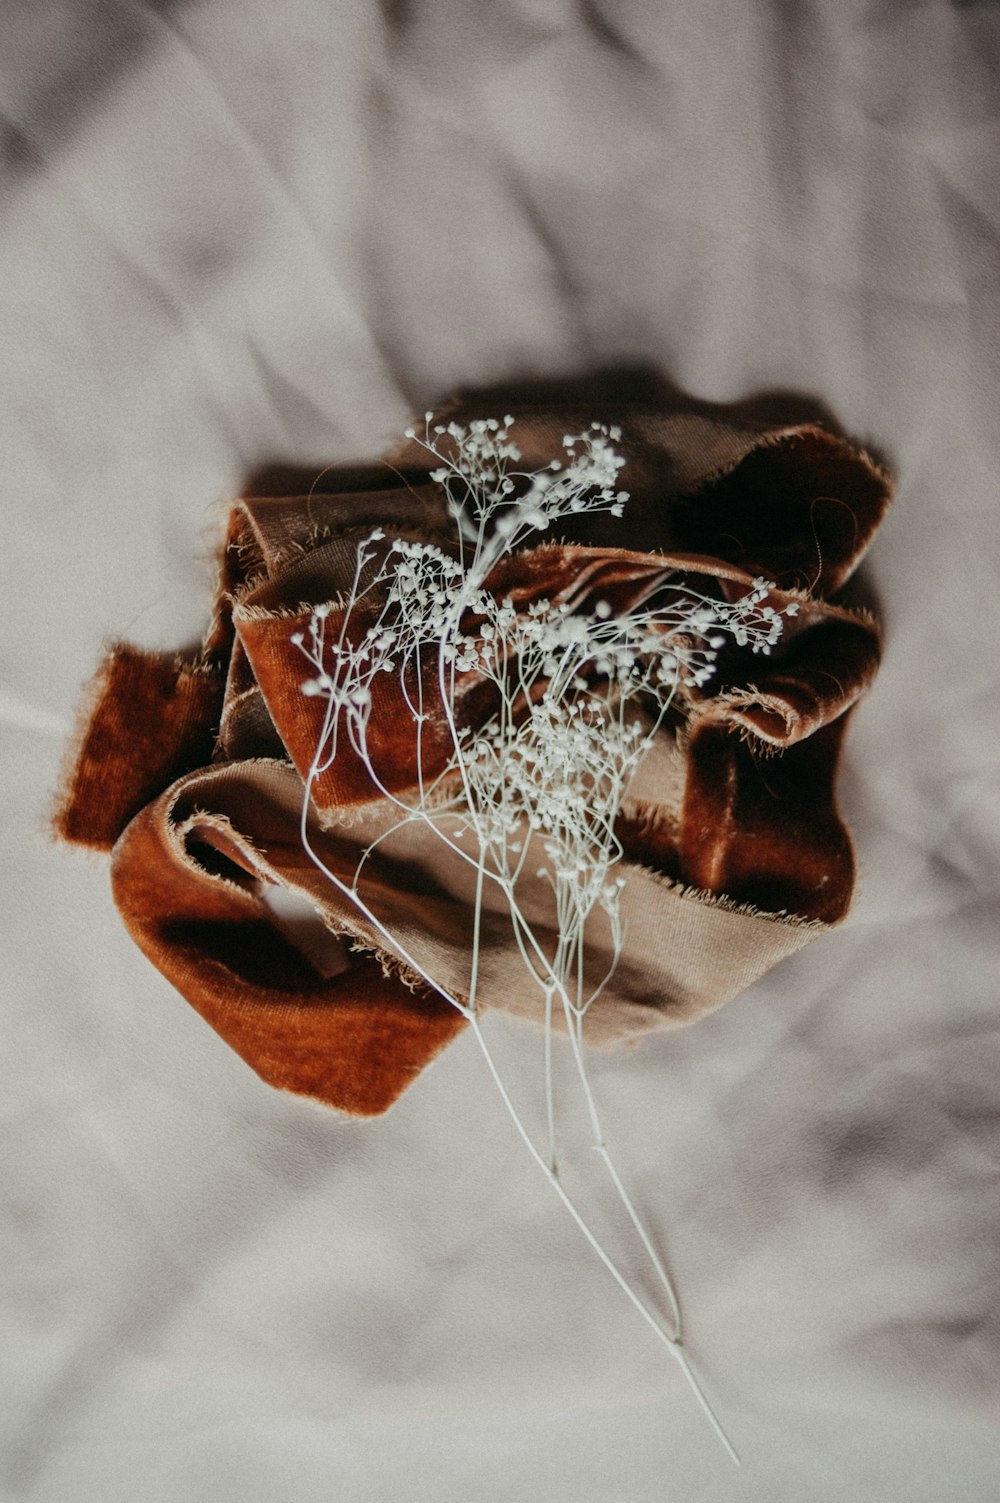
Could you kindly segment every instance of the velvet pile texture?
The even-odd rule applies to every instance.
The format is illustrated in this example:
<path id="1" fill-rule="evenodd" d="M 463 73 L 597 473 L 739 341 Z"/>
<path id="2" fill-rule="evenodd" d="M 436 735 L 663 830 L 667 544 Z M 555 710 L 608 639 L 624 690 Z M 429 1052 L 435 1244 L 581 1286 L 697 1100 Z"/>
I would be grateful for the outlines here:
<path id="1" fill-rule="evenodd" d="M 626 517 L 587 516 L 559 536 L 503 558 L 486 585 L 522 611 L 541 598 L 590 609 L 599 597 L 625 610 L 632 587 L 668 573 L 719 599 L 736 600 L 764 575 L 774 607 L 798 603 L 770 657 L 729 644 L 704 688 L 684 687 L 633 782 L 619 817 L 627 943 L 611 984 L 588 1017 L 587 1042 L 602 1044 L 691 1020 L 726 1001 L 847 913 L 854 880 L 854 854 L 833 793 L 838 755 L 850 709 L 871 683 L 879 662 L 879 634 L 871 613 L 837 601 L 873 537 L 891 495 L 888 475 L 846 439 L 815 425 L 775 426 L 749 411 L 670 406 L 664 392 L 590 411 L 553 393 L 506 400 L 527 470 L 561 457 L 563 437 L 598 419 L 621 426 Z M 319 603 L 333 603 L 333 619 L 352 578 L 358 543 L 377 526 L 392 538 L 446 542 L 453 532 L 431 457 L 412 440 L 375 465 L 330 468 L 305 495 L 246 497 L 231 507 L 211 627 L 193 659 L 115 645 L 99 668 L 55 823 L 63 839 L 110 852 L 114 899 L 132 938 L 185 998 L 266 1082 L 362 1116 L 382 1113 L 464 1025 L 460 1012 L 426 985 L 308 858 L 300 837 L 303 785 L 320 736 L 321 702 L 301 694 L 305 662 L 292 640 Z M 311 790 L 310 842 L 347 883 L 373 837 L 385 837 L 364 870 L 364 901 L 427 973 L 462 997 L 467 977 L 472 892 L 466 869 L 434 838 L 390 833 L 398 818 L 347 742 Z M 394 674 L 374 701 L 368 744 L 382 784 L 404 799 L 417 785 L 415 725 Z M 540 1007 L 503 912 L 486 913 L 480 990 L 485 1003 L 533 1017 Z M 447 761 L 450 745 L 430 666 L 425 691 L 433 710 L 422 753 L 425 778 Z M 464 686 L 465 723 L 482 725 L 495 708 L 486 684 Z M 344 943 L 333 957 L 308 939 L 302 911 Z M 435 415 L 462 422 L 494 412 L 466 397 Z M 278 888 L 297 899 L 298 927 L 268 897 Z M 545 929 L 544 899 L 527 894 L 528 914 Z"/>

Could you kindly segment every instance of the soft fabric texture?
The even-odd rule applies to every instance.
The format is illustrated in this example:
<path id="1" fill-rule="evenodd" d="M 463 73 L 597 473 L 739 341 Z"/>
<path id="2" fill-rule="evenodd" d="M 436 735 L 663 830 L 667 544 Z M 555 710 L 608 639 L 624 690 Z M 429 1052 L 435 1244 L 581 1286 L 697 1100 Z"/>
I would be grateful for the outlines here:
<path id="1" fill-rule="evenodd" d="M 301 848 L 302 789 L 322 733 L 323 703 L 301 693 L 306 664 L 296 643 L 317 605 L 330 606 L 329 631 L 340 631 L 359 544 L 376 524 L 387 534 L 370 567 L 374 571 L 396 537 L 449 542 L 448 510 L 425 450 L 412 441 L 371 471 L 327 469 L 305 497 L 243 499 L 230 513 L 213 624 L 197 660 L 172 664 L 119 647 L 104 664 L 56 825 L 65 838 L 111 851 L 114 895 L 130 933 L 152 961 L 266 1081 L 364 1115 L 383 1111 L 463 1024 L 461 1017 L 422 977 L 467 1000 L 473 883 L 445 844 L 417 828 L 390 833 L 399 818 L 345 735 L 334 762 L 313 782 L 310 843 L 345 884 L 377 835 L 360 893 L 378 928 L 335 888 Z M 503 393 L 527 471 L 560 458 L 563 438 L 598 418 L 622 427 L 624 519 L 582 515 L 553 540 L 504 556 L 486 580 L 487 591 L 524 612 L 541 599 L 586 612 L 600 599 L 622 614 L 649 590 L 694 587 L 735 601 L 766 576 L 772 609 L 795 605 L 770 658 L 730 643 L 704 688 L 683 685 L 619 812 L 627 944 L 611 981 L 587 1016 L 587 1041 L 600 1044 L 695 1018 L 732 997 L 847 912 L 855 874 L 851 844 L 834 802 L 835 765 L 848 711 L 874 678 L 880 647 L 871 615 L 830 603 L 871 541 L 891 494 L 887 478 L 863 453 L 827 430 L 675 402 L 649 380 L 641 397 L 627 402 L 608 381 L 540 394 Z M 431 660 L 426 662 L 421 743 L 398 675 L 377 676 L 366 743 L 378 784 L 403 801 L 445 769 L 453 751 Z M 482 1001 L 529 1016 L 540 1015 L 537 988 L 523 965 L 502 901 L 485 921 L 480 968 Z M 290 890 L 351 947 L 346 968 L 324 977 L 275 922 L 264 895 L 271 884 Z M 455 690 L 458 724 L 474 729 L 496 712 L 495 690 L 468 670 Z M 552 932 L 546 884 L 522 880 L 518 901 L 536 933 Z M 492 415 L 481 398 L 447 405 L 445 422 Z M 590 946 L 595 981 L 610 968 L 610 935 Z M 377 593 L 351 614 L 351 633 L 361 632 L 381 607 Z"/>
<path id="2" fill-rule="evenodd" d="M 23 1503 L 977 1503 L 1000 1497 L 998 984 L 1000 973 L 999 695 L 1000 7 L 985 0 L 711 0 L 702 5 L 643 0 L 22 0 L 4 7 L 0 110 L 3 521 L 0 752 L 4 837 L 0 1196 L 0 1494 Z M 588 1056 L 620 1170 L 678 1284 L 700 1377 L 744 1460 L 735 1473 L 687 1392 L 518 1144 L 467 1028 L 380 1117 L 353 1117 L 262 1082 L 132 943 L 110 892 L 107 856 L 50 840 L 53 794 L 85 686 L 114 637 L 189 662 L 204 631 L 223 519 L 234 496 L 305 494 L 326 462 L 370 462 L 444 392 L 625 363 L 655 366 L 684 391 L 723 407 L 766 393 L 779 422 L 815 424 L 826 410 L 896 475 L 897 495 L 847 597 L 875 610 L 884 642 L 876 686 L 851 714 L 835 785 L 857 864 L 848 917 L 700 1021 Z M 483 1030 L 526 1111 L 540 1102 L 542 1031 L 494 1007 Z M 594 1207 L 616 1252 L 629 1242 L 604 1202 Z M 573 1080 L 569 1045 L 555 1040 L 557 1081 Z"/>

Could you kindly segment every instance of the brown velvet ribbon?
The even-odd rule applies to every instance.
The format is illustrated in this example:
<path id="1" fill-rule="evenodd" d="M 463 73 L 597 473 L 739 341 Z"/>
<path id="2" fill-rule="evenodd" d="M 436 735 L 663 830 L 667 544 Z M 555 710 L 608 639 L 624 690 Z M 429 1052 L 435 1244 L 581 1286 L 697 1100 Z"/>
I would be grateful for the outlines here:
<path id="1" fill-rule="evenodd" d="M 347 744 L 315 785 L 305 818 L 309 841 L 328 872 L 348 884 L 374 838 L 379 844 L 363 865 L 362 910 L 306 855 L 301 836 L 303 781 L 314 753 L 323 705 L 300 692 L 307 666 L 291 639 L 321 602 L 337 609 L 353 574 L 357 544 L 376 524 L 392 537 L 449 541 L 452 529 L 426 453 L 409 441 L 379 466 L 328 471 L 310 496 L 247 498 L 232 506 L 212 627 L 195 662 L 117 645 L 100 668 L 55 823 L 64 839 L 111 852 L 113 893 L 130 934 L 166 977 L 265 1081 L 361 1115 L 382 1112 L 464 1024 L 458 1011 L 421 980 L 410 961 L 460 999 L 468 993 L 471 890 L 467 867 L 439 839 L 413 825 L 393 830 L 398 818 Z M 735 600 L 758 574 L 774 582 L 771 604 L 799 603 L 769 658 L 728 646 L 703 690 L 686 689 L 639 771 L 619 816 L 627 943 L 612 982 L 587 1016 L 587 1040 L 599 1044 L 694 1018 L 726 1001 L 846 913 L 855 877 L 851 844 L 834 802 L 834 776 L 847 714 L 877 672 L 880 638 L 871 615 L 833 602 L 874 535 L 890 498 L 889 479 L 864 453 L 818 425 L 774 426 L 735 411 L 672 409 L 661 400 L 592 406 L 504 399 L 527 469 L 562 456 L 561 438 L 598 420 L 621 425 L 626 517 L 586 517 L 555 542 L 507 557 L 488 586 L 523 610 L 534 600 L 563 598 L 579 609 L 600 596 L 625 610 L 633 591 L 677 571 L 704 591 Z M 418 776 L 416 729 L 395 675 L 382 675 L 369 724 L 372 760 L 385 787 L 405 798 Z M 478 995 L 489 1004 L 537 1017 L 540 1003 L 500 905 L 486 906 Z M 283 889 L 344 945 L 334 964 L 281 919 L 268 895 Z M 424 775 L 447 763 L 451 746 L 429 664 L 423 691 L 432 712 L 418 750 Z M 490 686 L 465 674 L 456 708 L 464 724 L 480 724 L 493 710 Z M 542 934 L 551 923 L 545 884 L 525 882 L 521 902 Z M 611 942 L 594 928 L 593 976 L 606 971 Z M 460 421 L 501 413 L 459 402 L 443 415 Z"/>

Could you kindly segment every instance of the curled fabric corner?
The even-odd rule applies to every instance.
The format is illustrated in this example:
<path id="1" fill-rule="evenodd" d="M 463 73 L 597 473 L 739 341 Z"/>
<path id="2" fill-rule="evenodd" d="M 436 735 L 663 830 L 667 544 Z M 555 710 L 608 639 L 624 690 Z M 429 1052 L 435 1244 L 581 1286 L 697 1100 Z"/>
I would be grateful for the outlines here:
<path id="1" fill-rule="evenodd" d="M 232 506 L 211 629 L 194 663 L 118 646 L 102 665 L 54 824 L 63 839 L 111 851 L 113 894 L 130 933 L 153 963 L 266 1082 L 362 1115 L 381 1113 L 465 1024 L 461 1014 L 423 981 L 411 961 L 460 998 L 466 987 L 471 896 L 466 868 L 425 828 L 403 827 L 348 742 L 312 785 L 305 830 L 326 876 L 302 847 L 300 818 L 323 706 L 301 692 L 305 664 L 291 638 L 323 603 L 335 628 L 354 574 L 358 542 L 378 526 L 387 536 L 452 546 L 452 525 L 426 453 L 410 440 L 382 466 L 325 471 L 322 494 L 244 499 Z M 727 645 L 708 685 L 685 687 L 628 792 L 618 817 L 627 941 L 612 979 L 587 1017 L 587 1042 L 604 1045 L 652 1028 L 688 1022 L 726 1001 L 847 913 L 854 881 L 853 850 L 833 797 L 836 766 L 848 713 L 876 674 L 880 640 L 872 617 L 832 601 L 868 547 L 891 497 L 887 475 L 848 442 L 812 425 L 773 428 L 647 404 L 596 413 L 621 427 L 622 486 L 631 496 L 621 521 L 595 515 L 567 526 L 561 540 L 505 556 L 485 587 L 523 612 L 543 598 L 583 610 L 604 599 L 621 612 L 646 591 L 690 579 L 701 591 L 734 601 L 763 575 L 774 609 L 796 608 L 769 658 Z M 451 745 L 431 663 L 421 686 L 428 718 L 418 740 L 400 679 L 389 674 L 372 703 L 368 748 L 383 789 L 401 798 L 447 763 Z M 539 1005 L 499 903 L 484 915 L 479 990 L 486 1004 L 537 1017 Z M 592 422 L 596 414 L 570 402 L 535 403 L 511 410 L 526 469 L 540 468 L 562 455 L 562 437 Z M 264 895 L 284 888 L 348 945 L 343 968 L 330 975 L 283 931 Z M 461 675 L 454 705 L 459 725 L 482 726 L 495 709 L 491 687 L 471 671 Z M 536 932 L 547 930 L 546 894 L 526 882 L 522 902 Z M 443 419 L 464 422 L 489 414 L 468 402 L 449 407 Z M 596 932 L 590 963 L 599 977 L 611 949 Z M 363 632 L 365 615 L 354 611 L 347 629 Z"/>
<path id="2" fill-rule="evenodd" d="M 268 1084 L 317 1098 L 358 1116 L 383 1113 L 408 1083 L 465 1024 L 455 1008 L 423 987 L 413 987 L 388 955 L 348 950 L 344 970 L 324 976 L 276 926 L 259 888 L 276 883 L 311 899 L 336 932 L 354 936 L 328 898 L 329 889 L 303 851 L 299 831 L 300 785 L 285 762 L 229 763 L 183 777 L 130 821 L 111 853 L 113 897 L 134 941 L 205 1019 Z M 327 840 L 325 854 L 349 877 L 350 846 L 337 849 Z"/>

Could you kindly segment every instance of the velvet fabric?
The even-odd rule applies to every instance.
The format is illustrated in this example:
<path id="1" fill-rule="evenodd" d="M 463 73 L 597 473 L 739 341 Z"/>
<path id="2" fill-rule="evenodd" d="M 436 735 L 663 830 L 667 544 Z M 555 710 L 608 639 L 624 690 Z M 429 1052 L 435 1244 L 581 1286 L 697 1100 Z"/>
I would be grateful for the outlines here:
<path id="1" fill-rule="evenodd" d="M 132 938 L 209 1023 L 268 1082 L 361 1115 L 381 1113 L 464 1024 L 458 1011 L 418 979 L 403 954 L 461 998 L 467 990 L 471 898 L 466 869 L 438 842 L 410 828 L 393 833 L 394 815 L 357 756 L 344 744 L 302 813 L 303 785 L 316 745 L 323 704 L 301 693 L 306 664 L 291 638 L 325 602 L 335 625 L 360 542 L 376 524 L 392 538 L 432 539 L 448 547 L 452 529 L 426 453 L 411 440 L 377 466 L 327 470 L 307 495 L 244 498 L 231 508 L 212 625 L 194 662 L 115 646 L 99 671 L 55 823 L 64 839 L 110 852 L 114 896 Z M 583 609 L 600 597 L 625 610 L 637 591 L 686 579 L 716 598 L 738 599 L 760 574 L 772 582 L 771 605 L 798 604 L 769 658 L 729 645 L 704 689 L 684 688 L 630 789 L 618 821 L 628 942 L 612 983 L 587 1018 L 587 1041 L 604 1043 L 691 1019 L 723 1003 L 848 911 L 854 877 L 854 854 L 834 799 L 835 768 L 848 714 L 877 671 L 880 638 L 871 615 L 835 601 L 871 540 L 891 495 L 888 477 L 867 455 L 820 425 L 770 423 L 750 412 L 672 407 L 662 396 L 588 410 L 570 400 L 504 399 L 528 470 L 561 456 L 561 438 L 598 420 L 620 425 L 625 518 L 585 517 L 553 541 L 504 558 L 486 585 L 521 610 L 542 597 Z M 383 675 L 370 719 L 370 752 L 382 783 L 403 798 L 417 783 L 417 735 L 396 675 Z M 534 1017 L 539 1004 L 502 912 L 489 910 L 484 921 L 480 994 L 487 1003 Z M 452 750 L 429 663 L 423 692 L 432 712 L 419 751 L 425 777 L 444 767 Z M 302 848 L 301 820 L 328 869 L 350 882 L 363 850 L 380 837 L 361 889 L 375 927 L 321 873 Z M 275 912 L 274 892 L 286 892 L 343 944 L 333 960 Z M 456 695 L 459 723 L 481 724 L 493 710 L 492 688 L 467 671 Z M 551 924 L 544 886 L 526 884 L 522 902 L 539 930 Z M 444 420 L 500 414 L 468 400 L 451 404 Z M 606 970 L 611 937 L 594 933 L 594 976 Z M 365 612 L 355 611 L 350 630 L 364 630 Z"/>

